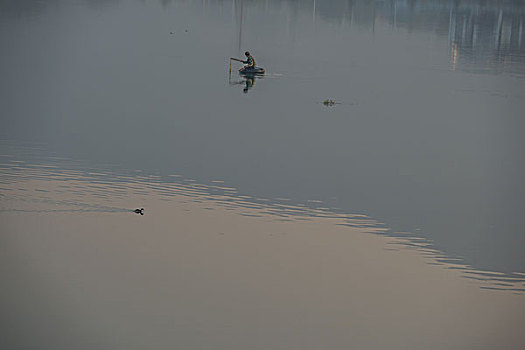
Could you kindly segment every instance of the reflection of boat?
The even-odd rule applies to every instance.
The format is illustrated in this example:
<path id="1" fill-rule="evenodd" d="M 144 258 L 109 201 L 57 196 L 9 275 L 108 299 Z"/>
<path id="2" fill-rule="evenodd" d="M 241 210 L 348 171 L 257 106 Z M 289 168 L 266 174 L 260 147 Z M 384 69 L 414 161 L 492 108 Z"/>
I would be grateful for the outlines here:
<path id="1" fill-rule="evenodd" d="M 252 89 L 255 84 L 256 79 L 260 78 L 263 76 L 260 74 L 241 74 L 241 77 L 244 79 L 240 81 L 236 81 L 232 82 L 231 79 L 229 83 L 231 85 L 240 85 L 245 84 L 245 86 L 243 90 L 244 93 L 248 93 L 249 90 Z"/>
<path id="2" fill-rule="evenodd" d="M 264 75 L 265 71 L 264 68 L 259 67 L 253 68 L 249 67 L 247 67 L 240 70 L 239 71 L 240 74 L 243 75 L 247 76 L 260 75 Z"/>

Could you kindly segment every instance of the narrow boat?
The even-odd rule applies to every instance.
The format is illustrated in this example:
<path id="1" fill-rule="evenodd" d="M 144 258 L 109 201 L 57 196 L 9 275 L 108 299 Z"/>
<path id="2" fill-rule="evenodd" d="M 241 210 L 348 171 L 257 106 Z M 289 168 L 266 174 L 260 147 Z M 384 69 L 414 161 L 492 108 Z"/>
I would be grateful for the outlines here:
<path id="1" fill-rule="evenodd" d="M 242 75 L 264 75 L 265 71 L 265 69 L 261 67 L 252 68 L 248 67 L 249 68 L 244 68 L 238 71 Z"/>

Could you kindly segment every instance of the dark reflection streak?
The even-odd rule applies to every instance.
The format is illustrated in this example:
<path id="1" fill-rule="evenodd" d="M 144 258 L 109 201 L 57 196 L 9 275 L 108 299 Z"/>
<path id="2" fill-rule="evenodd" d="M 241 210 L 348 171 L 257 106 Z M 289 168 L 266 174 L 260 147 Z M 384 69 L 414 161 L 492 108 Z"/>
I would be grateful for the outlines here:
<path id="1" fill-rule="evenodd" d="M 41 209 L 37 210 L 15 209 L 0 209 L 0 213 L 7 212 L 12 212 L 35 213 L 114 213 L 131 212 L 131 210 L 121 209 L 109 210 L 111 209 Z"/>
<path id="2" fill-rule="evenodd" d="M 106 212 L 126 212 L 131 209 L 113 207 L 98 205 L 82 203 L 70 201 L 59 200 L 55 200 L 48 198 L 43 197 L 38 199 L 33 197 L 29 198 L 25 198 L 18 196 L 7 196 L 7 199 L 15 199 L 19 201 L 34 203 L 35 202 L 51 204 L 56 205 L 73 206 L 77 206 L 87 208 L 91 210 Z M 86 191 L 79 191 L 78 194 L 84 194 Z M 16 209 L 6 209 L 5 211 L 11 211 Z M 73 191 L 67 191 L 71 193 Z M 15 211 L 21 211 L 20 209 Z"/>
<path id="3" fill-rule="evenodd" d="M 513 291 L 521 292 L 525 292 L 525 289 L 519 288 L 500 288 L 494 287 L 482 286 L 481 289 L 496 290 Z"/>
<path id="4" fill-rule="evenodd" d="M 0 2 L 0 18 L 7 18 L 30 17 L 28 18 L 37 17 L 40 15 L 47 9 L 50 4 L 54 3 L 58 3 L 59 0 L 36 1 L 28 0 L 4 0 Z"/>

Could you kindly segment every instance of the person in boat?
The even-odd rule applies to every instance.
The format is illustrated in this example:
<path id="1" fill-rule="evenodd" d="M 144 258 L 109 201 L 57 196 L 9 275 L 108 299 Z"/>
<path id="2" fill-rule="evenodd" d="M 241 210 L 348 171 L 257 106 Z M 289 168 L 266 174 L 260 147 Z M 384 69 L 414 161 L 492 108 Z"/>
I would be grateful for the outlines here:
<path id="1" fill-rule="evenodd" d="M 246 51 L 244 55 L 248 58 L 244 61 L 240 61 L 245 64 L 247 65 L 240 69 L 240 71 L 251 70 L 256 68 L 256 64 L 255 60 L 251 54 L 249 53 L 251 52 Z"/>

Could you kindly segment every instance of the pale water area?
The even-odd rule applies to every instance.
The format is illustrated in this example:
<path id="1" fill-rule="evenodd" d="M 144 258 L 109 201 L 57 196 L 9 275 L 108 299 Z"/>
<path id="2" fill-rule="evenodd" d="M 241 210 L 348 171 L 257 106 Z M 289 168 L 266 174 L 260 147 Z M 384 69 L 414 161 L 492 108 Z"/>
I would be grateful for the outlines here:
<path id="1" fill-rule="evenodd" d="M 0 0 L 0 199 L 1 348 L 34 349 L 323 349 L 449 349 L 524 348 L 525 294 L 525 163 L 523 138 L 525 101 L 525 4 L 521 1 L 278 1 Z M 233 62 L 231 76 L 229 57 L 240 57 L 248 49 L 268 74 L 251 79 L 237 75 L 240 64 Z M 143 206 L 146 215 L 132 213 Z"/>

